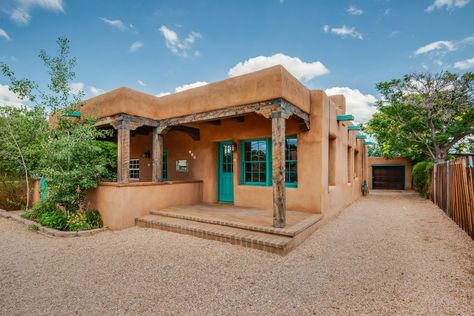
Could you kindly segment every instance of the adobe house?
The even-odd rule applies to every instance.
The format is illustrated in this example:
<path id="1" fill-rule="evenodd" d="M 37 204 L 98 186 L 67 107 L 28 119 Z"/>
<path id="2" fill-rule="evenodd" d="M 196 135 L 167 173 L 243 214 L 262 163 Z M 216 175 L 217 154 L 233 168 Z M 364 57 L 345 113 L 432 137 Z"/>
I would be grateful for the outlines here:
<path id="1" fill-rule="evenodd" d="M 328 97 L 323 90 L 309 90 L 280 65 L 177 93 L 160 97 L 153 96 L 127 88 L 120 88 L 89 99 L 81 109 L 81 114 L 98 117 L 97 127 L 114 129 L 118 145 L 117 183 L 103 183 L 89 194 L 90 205 L 101 212 L 104 224 L 115 230 L 135 225 L 152 226 L 163 220 L 149 217 L 161 210 L 176 211 L 182 206 L 186 212 L 175 217 L 216 224 L 216 218 L 225 213 L 229 222 L 222 225 L 248 228 L 244 214 L 252 214 L 254 223 L 265 223 L 265 231 L 282 232 L 287 229 L 295 234 L 298 220 L 310 216 L 315 221 L 325 222 L 361 196 L 361 185 L 367 178 L 367 153 L 363 135 L 359 135 L 358 127 L 351 124 L 352 115 L 345 113 L 345 98 L 341 95 Z M 206 219 L 194 217 L 206 214 Z"/>
<path id="2" fill-rule="evenodd" d="M 412 187 L 412 165 L 406 158 L 400 157 L 396 157 L 392 159 L 385 159 L 381 157 L 368 157 L 368 164 L 369 178 L 368 184 L 370 189 L 402 190 L 410 190 Z"/>

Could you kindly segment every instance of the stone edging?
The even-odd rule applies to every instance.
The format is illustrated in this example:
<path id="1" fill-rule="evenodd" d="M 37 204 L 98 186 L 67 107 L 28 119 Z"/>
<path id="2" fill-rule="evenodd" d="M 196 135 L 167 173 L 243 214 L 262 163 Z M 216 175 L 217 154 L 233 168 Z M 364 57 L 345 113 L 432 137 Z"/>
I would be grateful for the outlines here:
<path id="1" fill-rule="evenodd" d="M 51 228 L 45 227 L 38 223 L 24 218 L 17 214 L 14 214 L 10 212 L 0 209 L 0 216 L 7 219 L 11 219 L 19 223 L 23 224 L 27 226 L 31 229 L 32 225 L 38 226 L 37 232 L 47 236 L 58 237 L 76 237 L 89 236 L 97 234 L 104 231 L 108 230 L 108 227 L 105 227 L 97 229 L 82 231 L 62 231 Z"/>

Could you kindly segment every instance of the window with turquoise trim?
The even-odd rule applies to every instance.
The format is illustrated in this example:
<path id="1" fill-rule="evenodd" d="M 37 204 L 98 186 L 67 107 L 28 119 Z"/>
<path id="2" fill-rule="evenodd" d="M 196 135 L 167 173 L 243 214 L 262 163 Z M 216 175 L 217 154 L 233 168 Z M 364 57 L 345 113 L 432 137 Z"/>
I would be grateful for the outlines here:
<path id="1" fill-rule="evenodd" d="M 285 141 L 285 169 L 286 167 L 285 178 L 286 184 L 289 186 L 297 186 L 297 137 L 287 137 Z"/>
<path id="2" fill-rule="evenodd" d="M 269 178 L 269 163 L 270 159 L 269 147 L 269 143 L 268 139 L 258 139 L 256 140 L 250 140 L 242 141 L 242 167 L 243 183 L 253 185 L 267 185 Z"/>
<path id="3" fill-rule="evenodd" d="M 164 181 L 168 181 L 168 152 L 164 151 L 166 152 L 163 152 L 163 156 L 162 173 L 162 180 Z"/>
<path id="4" fill-rule="evenodd" d="M 264 138 L 266 139 L 245 140 L 241 142 L 241 184 L 268 186 L 272 185 L 272 177 L 271 170 L 272 166 L 271 145 L 271 138 Z M 285 143 L 285 169 L 286 167 L 285 177 L 286 185 L 290 187 L 297 187 L 297 139 L 294 135 L 286 138 Z"/>

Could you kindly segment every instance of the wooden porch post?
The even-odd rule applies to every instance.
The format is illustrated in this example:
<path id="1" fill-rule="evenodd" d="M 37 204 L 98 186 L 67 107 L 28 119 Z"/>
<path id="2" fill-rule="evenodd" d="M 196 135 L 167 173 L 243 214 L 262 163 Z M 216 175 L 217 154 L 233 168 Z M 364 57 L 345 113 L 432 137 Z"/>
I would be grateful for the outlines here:
<path id="1" fill-rule="evenodd" d="M 160 131 L 158 127 L 153 128 L 152 145 L 152 182 L 162 182 L 163 162 L 163 136 L 159 133 Z"/>
<path id="2" fill-rule="evenodd" d="M 117 164 L 117 182 L 122 183 L 129 183 L 129 171 L 130 149 L 130 129 L 128 125 L 121 123 L 117 128 L 117 143 L 118 147 Z"/>
<path id="3" fill-rule="evenodd" d="M 286 224 L 286 199 L 285 176 L 285 127 L 287 115 L 281 111 L 276 111 L 271 114 L 272 124 L 272 167 L 273 189 L 273 226 L 277 228 L 284 228 Z"/>

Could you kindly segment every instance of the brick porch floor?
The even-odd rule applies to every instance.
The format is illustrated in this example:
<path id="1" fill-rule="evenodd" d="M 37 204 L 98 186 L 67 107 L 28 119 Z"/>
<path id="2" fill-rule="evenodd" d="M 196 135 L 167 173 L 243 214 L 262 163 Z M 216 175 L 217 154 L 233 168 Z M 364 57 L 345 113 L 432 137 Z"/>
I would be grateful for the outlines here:
<path id="1" fill-rule="evenodd" d="M 284 255 L 293 249 L 302 242 L 318 227 L 318 223 L 323 216 L 316 214 L 293 211 L 287 211 L 287 224 L 285 228 L 276 228 L 272 226 L 273 211 L 269 210 L 237 207 L 224 204 L 200 204 L 196 205 L 168 208 L 161 210 L 152 210 L 150 214 L 136 219 L 137 226 L 149 227 L 196 236 L 202 238 L 222 241 Z"/>

